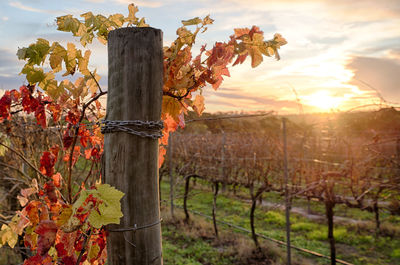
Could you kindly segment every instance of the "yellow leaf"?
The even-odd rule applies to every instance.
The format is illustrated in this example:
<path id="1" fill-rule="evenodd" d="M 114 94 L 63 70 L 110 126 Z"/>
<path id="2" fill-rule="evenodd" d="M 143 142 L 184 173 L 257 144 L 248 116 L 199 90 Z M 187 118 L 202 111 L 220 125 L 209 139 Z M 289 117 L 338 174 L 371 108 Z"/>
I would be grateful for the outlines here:
<path id="1" fill-rule="evenodd" d="M 91 52 L 90 50 L 86 50 L 84 56 L 82 57 L 81 55 L 78 59 L 78 67 L 80 72 L 84 75 L 90 75 L 90 73 L 88 69 L 88 65 L 89 59 Z"/>
<path id="2" fill-rule="evenodd" d="M 80 23 L 77 31 L 75 35 L 76 36 L 82 36 L 87 33 L 87 26 L 86 28 L 85 24 Z"/>
<path id="3" fill-rule="evenodd" d="M 18 236 L 16 232 L 12 231 L 12 230 L 9 225 L 3 224 L 0 233 L 0 237 L 1 241 L 0 243 L 1 245 L 5 245 L 7 243 L 12 249 L 15 246 L 18 240 Z"/>
<path id="4" fill-rule="evenodd" d="M 84 87 L 86 86 L 85 81 L 83 77 L 79 77 L 75 82 L 74 85 L 68 87 L 68 89 L 72 94 L 72 96 L 76 99 L 83 95 L 84 93 L 86 88 Z"/>
<path id="5" fill-rule="evenodd" d="M 179 39 L 182 44 L 186 44 L 190 45 L 194 43 L 194 40 L 192 32 L 190 32 L 187 28 L 183 26 L 183 27 L 178 28 L 176 33 L 179 37 Z"/>
<path id="6" fill-rule="evenodd" d="M 89 261 L 93 260 L 94 259 L 98 256 L 100 249 L 99 245 L 97 244 L 92 244 L 92 245 L 89 251 L 88 256 L 89 257 L 87 257 Z"/>
<path id="7" fill-rule="evenodd" d="M 179 115 L 181 112 L 182 107 L 178 100 L 172 97 L 168 96 L 163 96 L 162 107 L 162 113 L 165 114 L 169 114 L 175 121 L 179 122 Z"/>
<path id="8" fill-rule="evenodd" d="M 137 27 L 149 27 L 149 25 L 145 23 L 145 18 L 141 18 L 139 22 L 137 23 Z"/>
<path id="9" fill-rule="evenodd" d="M 63 58 L 65 58 L 67 54 L 67 52 L 64 47 L 59 44 L 58 42 L 54 42 L 51 48 L 50 58 L 49 59 L 51 68 L 52 68 L 55 73 L 61 71 L 62 67 L 62 62 Z"/>
<path id="10" fill-rule="evenodd" d="M 62 209 L 61 213 L 58 217 L 56 223 L 58 227 L 60 227 L 67 223 L 72 214 L 72 206 L 70 205 L 68 205 Z"/>
<path id="11" fill-rule="evenodd" d="M 274 56 L 274 49 L 270 47 L 267 47 L 268 54 L 272 56 L 273 54 Z"/>
<path id="12" fill-rule="evenodd" d="M 117 13 L 117 14 L 110 15 L 108 19 L 115 24 L 118 28 L 122 26 L 124 22 L 124 16 L 121 14 Z"/>
<path id="13" fill-rule="evenodd" d="M 214 20 L 210 18 L 210 15 L 207 15 L 203 20 L 203 25 L 213 24 Z"/>
<path id="14" fill-rule="evenodd" d="M 107 39 L 103 36 L 98 36 L 97 39 L 104 45 L 108 44 L 107 43 Z"/>
<path id="15" fill-rule="evenodd" d="M 67 54 L 64 59 L 67 72 L 63 74 L 63 76 L 72 75 L 75 73 L 76 67 L 76 63 L 77 51 L 75 45 L 72 43 L 68 43 L 67 46 Z"/>
<path id="16" fill-rule="evenodd" d="M 95 94 L 97 92 L 98 88 L 97 83 L 95 81 L 92 76 L 89 76 L 87 81 L 86 84 L 92 94 Z M 101 77 L 97 74 L 96 75 L 96 70 L 93 74 L 93 75 L 95 78 L 98 83 Z"/>
<path id="17" fill-rule="evenodd" d="M 204 97 L 201 95 L 196 95 L 195 100 L 193 102 L 193 109 L 199 114 L 197 115 L 201 115 L 205 108 L 204 105 Z"/>
<path id="18" fill-rule="evenodd" d="M 136 7 L 133 3 L 128 6 L 129 14 L 127 18 L 126 17 L 126 22 L 129 22 L 128 25 L 129 26 L 133 24 L 136 24 L 138 22 L 138 18 L 136 17 L 136 13 L 139 11 L 138 8 L 138 7 Z"/>

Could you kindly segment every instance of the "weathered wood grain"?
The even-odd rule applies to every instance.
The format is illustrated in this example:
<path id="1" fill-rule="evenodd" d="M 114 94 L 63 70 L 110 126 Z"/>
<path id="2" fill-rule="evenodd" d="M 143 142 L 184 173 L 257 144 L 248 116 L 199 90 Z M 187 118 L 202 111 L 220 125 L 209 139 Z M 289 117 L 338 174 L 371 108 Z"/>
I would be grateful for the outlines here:
<path id="1" fill-rule="evenodd" d="M 154 28 L 122 28 L 110 32 L 108 43 L 108 81 L 107 120 L 139 120 L 156 121 L 160 120 L 162 99 L 163 71 L 162 31 Z M 109 225 L 109 229 L 148 225 L 160 220 L 158 182 L 158 140 L 136 136 L 122 132 L 106 133 L 104 142 L 105 182 L 126 193 L 122 200 L 123 217 L 120 225 Z M 161 231 L 161 224 L 152 227 L 134 232 L 111 232 L 107 238 L 108 265 L 119 265 L 126 264 L 133 265 L 162 264 Z"/>

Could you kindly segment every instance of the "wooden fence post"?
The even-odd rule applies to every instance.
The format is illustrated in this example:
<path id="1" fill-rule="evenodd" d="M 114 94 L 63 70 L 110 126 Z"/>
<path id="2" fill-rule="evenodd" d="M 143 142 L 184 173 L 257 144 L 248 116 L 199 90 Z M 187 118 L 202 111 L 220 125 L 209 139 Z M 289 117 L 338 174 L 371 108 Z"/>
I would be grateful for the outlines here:
<path id="1" fill-rule="evenodd" d="M 173 135 L 171 132 L 169 136 L 168 148 L 167 153 L 168 151 L 168 157 L 170 185 L 170 209 L 171 217 L 174 218 L 174 186 L 173 167 Z"/>
<path id="2" fill-rule="evenodd" d="M 288 177 L 288 169 L 287 148 L 287 139 L 286 122 L 286 118 L 282 119 L 283 138 L 284 160 L 284 169 L 285 191 L 285 208 L 286 224 L 286 228 L 287 250 L 287 265 L 291 265 L 291 250 L 290 231 L 290 207 L 291 209 L 290 202 L 289 194 Z"/>
<path id="3" fill-rule="evenodd" d="M 126 264 L 135 265 L 163 265 L 162 257 L 158 173 L 158 139 L 143 137 L 124 132 L 112 132 L 105 134 L 104 149 L 104 178 L 106 182 L 125 193 L 121 201 L 123 215 L 120 225 L 108 225 L 107 247 L 108 265 Z M 162 31 L 154 28 L 137 28 L 129 27 L 111 31 L 108 36 L 108 92 L 106 121 L 126 121 L 130 120 L 149 121 L 159 121 L 161 114 L 163 71 Z M 139 127 L 128 127 L 149 134 L 152 133 Z M 116 229 L 124 229 L 130 231 L 121 232 Z M 139 230 L 133 230 L 135 226 Z"/>

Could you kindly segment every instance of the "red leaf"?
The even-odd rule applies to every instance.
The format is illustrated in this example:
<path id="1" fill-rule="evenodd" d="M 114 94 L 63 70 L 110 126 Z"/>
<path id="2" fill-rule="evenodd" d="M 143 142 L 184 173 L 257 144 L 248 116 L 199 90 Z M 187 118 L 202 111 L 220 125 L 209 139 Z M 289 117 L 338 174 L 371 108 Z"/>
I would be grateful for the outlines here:
<path id="1" fill-rule="evenodd" d="M 66 119 L 66 121 L 74 125 L 76 125 L 79 121 L 79 113 L 75 108 L 74 110 L 70 110 L 67 115 L 65 119 Z"/>
<path id="2" fill-rule="evenodd" d="M 248 55 L 248 53 L 244 53 L 246 54 L 238 55 L 236 60 L 233 64 L 232 66 L 234 66 L 238 64 L 242 64 L 246 59 L 246 58 Z"/>
<path id="3" fill-rule="evenodd" d="M 69 256 L 66 256 L 62 258 L 62 262 L 64 262 L 61 264 L 68 265 L 75 265 L 76 263 L 75 259 L 73 257 Z"/>
<path id="4" fill-rule="evenodd" d="M 46 151 L 44 151 L 42 156 L 40 160 L 40 170 L 42 173 L 43 174 L 49 177 L 51 177 L 53 174 L 54 166 L 57 158 L 52 152 Z"/>
<path id="5" fill-rule="evenodd" d="M 1 97 L 0 102 L 0 121 L 4 119 L 9 119 L 10 117 L 10 111 L 12 99 L 11 101 L 11 95 L 9 91 L 6 91 L 4 95 Z"/>
<path id="6" fill-rule="evenodd" d="M 31 91 L 25 86 L 21 86 L 20 89 L 22 97 L 22 102 L 23 110 L 28 113 L 35 112 L 39 104 L 39 100 L 35 99 L 31 94 Z"/>
<path id="7" fill-rule="evenodd" d="M 53 175 L 52 178 L 53 181 L 55 186 L 58 187 L 62 186 L 61 185 L 61 183 L 62 177 L 60 173 L 57 173 Z"/>
<path id="8" fill-rule="evenodd" d="M 46 192 L 46 194 L 51 202 L 56 203 L 58 199 L 53 181 L 47 181 L 49 182 L 45 183 L 44 188 Z"/>
<path id="9" fill-rule="evenodd" d="M 63 257 L 67 255 L 67 252 L 63 243 L 61 242 L 60 242 L 56 244 L 55 247 L 56 248 L 58 257 Z"/>
<path id="10" fill-rule="evenodd" d="M 39 224 L 39 212 L 38 208 L 41 203 L 38 201 L 31 201 L 24 209 L 26 210 L 27 216 L 29 220 L 32 224 L 32 226 L 35 226 L 38 222 Z"/>
<path id="11" fill-rule="evenodd" d="M 50 248 L 54 245 L 56 238 L 57 231 L 57 227 L 55 223 L 53 221 L 49 220 L 44 220 L 39 223 L 39 224 L 35 231 L 39 236 L 37 253 L 42 256 L 46 254 Z"/>
<path id="12" fill-rule="evenodd" d="M 71 137 L 71 132 L 68 128 L 67 130 L 65 130 L 63 137 L 63 143 L 64 149 L 67 149 L 71 146 L 73 139 L 72 135 Z"/>
<path id="13" fill-rule="evenodd" d="M 24 265 L 36 265 L 41 264 L 44 258 L 45 257 L 42 257 L 39 253 L 35 255 L 24 261 Z"/>
<path id="14" fill-rule="evenodd" d="M 58 121 L 60 117 L 61 109 L 60 105 L 55 103 L 49 103 L 51 104 L 47 105 L 47 109 L 52 113 L 53 119 L 56 123 Z"/>
<path id="15" fill-rule="evenodd" d="M 91 135 L 89 130 L 86 130 L 85 126 L 83 124 L 82 127 L 79 128 L 78 134 L 80 137 L 80 142 L 81 144 L 84 148 L 87 147 L 88 140 L 90 139 Z"/>
<path id="16" fill-rule="evenodd" d="M 35 116 L 38 124 L 42 126 L 42 128 L 46 128 L 46 118 L 45 109 L 43 104 L 38 104 L 38 105 L 35 111 Z"/>

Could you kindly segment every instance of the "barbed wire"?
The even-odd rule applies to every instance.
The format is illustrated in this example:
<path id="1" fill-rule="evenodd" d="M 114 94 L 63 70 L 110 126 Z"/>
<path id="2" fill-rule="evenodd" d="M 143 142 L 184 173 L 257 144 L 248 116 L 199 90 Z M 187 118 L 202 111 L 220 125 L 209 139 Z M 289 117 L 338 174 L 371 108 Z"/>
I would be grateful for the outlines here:
<path id="1" fill-rule="evenodd" d="M 163 137 L 162 130 L 164 126 L 163 121 L 153 121 L 131 120 L 127 121 L 117 120 L 109 121 L 111 120 L 101 120 L 101 133 L 105 134 L 107 133 L 120 132 L 124 132 L 138 136 L 146 138 L 157 139 Z M 133 128 L 129 126 L 135 127 Z"/>

